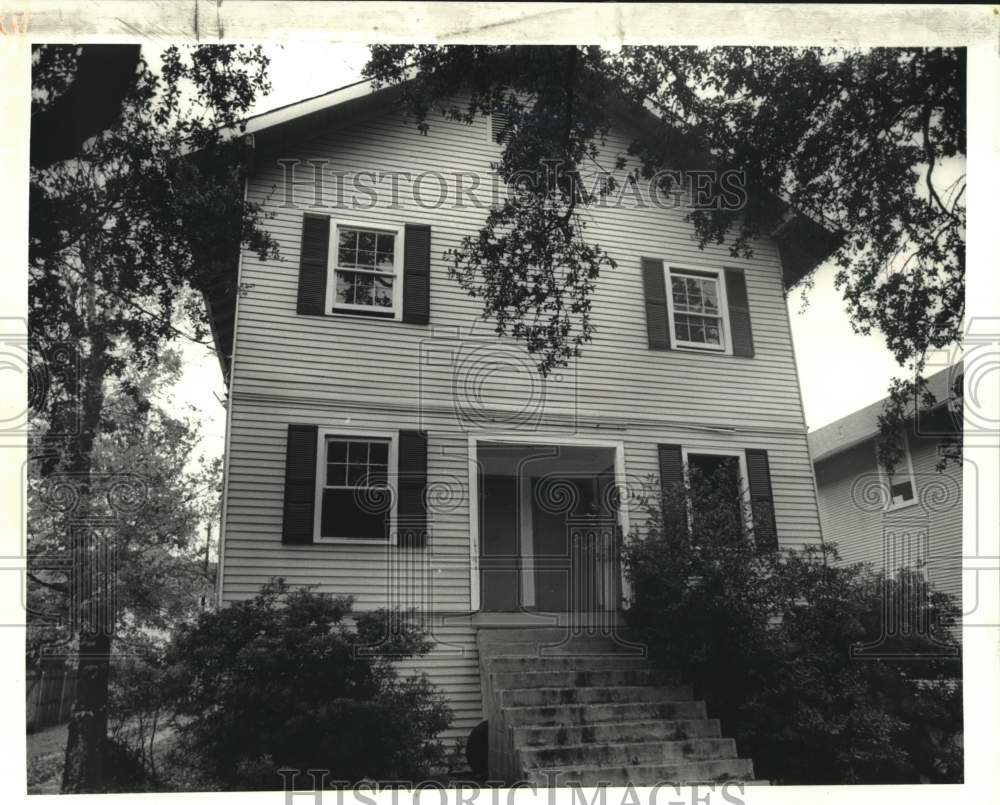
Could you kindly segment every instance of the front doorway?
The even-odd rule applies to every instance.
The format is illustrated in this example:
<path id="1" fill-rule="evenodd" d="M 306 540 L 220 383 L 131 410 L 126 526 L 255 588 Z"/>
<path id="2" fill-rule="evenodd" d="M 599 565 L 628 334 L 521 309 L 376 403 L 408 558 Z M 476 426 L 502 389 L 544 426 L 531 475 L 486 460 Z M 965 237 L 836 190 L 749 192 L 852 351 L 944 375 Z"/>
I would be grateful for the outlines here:
<path id="1" fill-rule="evenodd" d="M 487 611 L 529 611 L 571 613 L 616 612 L 622 598 L 619 550 L 622 531 L 622 511 L 617 497 L 618 453 L 616 446 L 534 444 L 482 441 L 476 444 L 476 468 L 478 479 L 478 516 L 480 609 Z"/>

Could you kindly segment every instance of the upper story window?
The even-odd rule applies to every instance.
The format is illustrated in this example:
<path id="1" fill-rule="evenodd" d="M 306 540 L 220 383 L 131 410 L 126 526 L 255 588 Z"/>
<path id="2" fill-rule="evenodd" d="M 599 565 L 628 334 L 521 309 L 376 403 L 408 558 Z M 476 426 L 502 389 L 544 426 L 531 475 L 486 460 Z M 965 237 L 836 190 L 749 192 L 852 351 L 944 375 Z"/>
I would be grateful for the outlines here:
<path id="1" fill-rule="evenodd" d="M 489 139 L 498 144 L 503 144 L 508 140 L 512 133 L 513 129 L 513 123 L 510 110 L 506 105 L 498 105 L 493 107 L 487 122 L 487 134 Z"/>
<path id="2" fill-rule="evenodd" d="M 879 463 L 879 471 L 885 480 L 885 495 L 884 507 L 887 512 L 909 506 L 917 502 L 916 488 L 911 456 L 909 449 L 907 436 L 904 431 L 901 436 L 903 447 L 903 455 L 891 475 L 885 466 Z"/>
<path id="3" fill-rule="evenodd" d="M 670 267 L 668 271 L 668 290 L 667 297 L 670 329 L 677 347 L 723 351 L 728 351 L 726 328 L 727 311 L 725 289 L 721 271 L 684 269 Z"/>
<path id="4" fill-rule="evenodd" d="M 329 299 L 328 309 L 371 313 L 399 317 L 401 310 L 403 231 L 401 227 L 386 227 L 340 222 L 331 227 L 331 244 L 330 277 L 327 284 Z"/>

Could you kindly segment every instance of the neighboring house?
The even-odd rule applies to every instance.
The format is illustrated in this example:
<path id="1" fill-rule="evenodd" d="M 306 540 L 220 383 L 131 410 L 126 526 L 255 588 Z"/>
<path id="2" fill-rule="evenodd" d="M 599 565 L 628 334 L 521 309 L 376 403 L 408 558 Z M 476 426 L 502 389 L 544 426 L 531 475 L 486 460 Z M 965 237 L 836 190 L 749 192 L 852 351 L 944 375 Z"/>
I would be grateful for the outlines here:
<path id="1" fill-rule="evenodd" d="M 909 421 L 905 429 L 905 455 L 891 476 L 879 463 L 876 451 L 877 418 L 883 409 L 884 399 L 808 434 L 815 469 L 824 539 L 837 545 L 843 563 L 866 562 L 890 571 L 906 566 L 922 569 L 932 587 L 961 598 L 962 518 L 962 465 L 952 460 L 941 473 L 935 468 L 941 458 L 961 444 L 962 366 L 960 362 L 929 377 L 928 386 L 937 401 L 934 407 Z"/>
<path id="2" fill-rule="evenodd" d="M 530 705 L 560 701 L 556 725 L 597 723 L 598 714 L 573 710 L 587 702 L 607 704 L 600 722 L 679 718 L 707 742 L 684 757 L 703 765 L 663 773 L 699 779 L 750 775 L 686 689 L 643 688 L 656 674 L 636 669 L 626 689 L 613 661 L 590 694 L 553 689 L 566 682 L 553 668 L 532 666 L 530 644 L 551 634 L 528 626 L 615 622 L 624 590 L 613 548 L 621 534 L 642 528 L 641 496 L 681 476 L 683 463 L 730 468 L 767 522 L 755 537 L 761 550 L 820 542 L 820 527 L 784 291 L 830 253 L 835 239 L 818 225 L 786 212 L 780 230 L 756 244 L 753 259 L 735 259 L 719 244 L 700 250 L 683 208 L 608 206 L 588 209 L 589 230 L 619 263 L 600 277 L 594 299 L 595 339 L 572 365 L 543 381 L 522 345 L 499 339 L 480 317 L 481 306 L 449 278 L 447 252 L 483 224 L 485 205 L 453 203 L 456 172 L 484 178 L 478 196 L 488 204 L 490 165 L 501 153 L 488 116 L 471 126 L 439 117 L 425 136 L 399 111 L 397 89 L 374 90 L 365 82 L 251 119 L 255 167 L 245 193 L 274 216 L 265 223 L 281 246 L 282 262 L 262 262 L 244 250 L 228 284 L 206 294 L 229 388 L 226 481 L 218 596 L 223 604 L 251 596 L 272 576 L 355 597 L 359 610 L 395 605 L 420 609 L 438 644 L 427 658 L 402 664 L 425 671 L 443 689 L 456 716 L 451 736 L 462 736 L 490 713 L 492 770 L 513 779 L 544 763 L 500 743 L 523 740 L 518 723 L 542 746 L 554 737 L 530 718 Z M 601 154 L 609 170 L 647 120 L 645 111 L 624 109 Z M 417 183 L 425 201 L 435 202 L 441 184 L 428 170 L 449 184 L 449 199 L 435 208 L 416 203 L 410 185 Z M 353 176 L 360 176 L 362 209 L 337 206 L 338 193 L 348 200 Z M 550 683 L 525 695 L 502 687 L 536 684 Z M 498 668 L 536 674 L 504 679 Z M 325 170 L 320 186 L 313 181 L 315 165 Z M 299 160 L 289 192 L 290 162 Z M 575 767 L 593 768 L 584 756 Z"/>

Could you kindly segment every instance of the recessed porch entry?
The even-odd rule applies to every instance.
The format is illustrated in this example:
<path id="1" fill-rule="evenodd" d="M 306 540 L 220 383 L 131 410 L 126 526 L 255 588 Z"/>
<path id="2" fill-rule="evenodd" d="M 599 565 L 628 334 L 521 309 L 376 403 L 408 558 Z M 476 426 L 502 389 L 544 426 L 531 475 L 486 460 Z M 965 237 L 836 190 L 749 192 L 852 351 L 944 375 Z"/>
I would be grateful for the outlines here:
<path id="1" fill-rule="evenodd" d="M 616 446 L 549 444 L 478 441 L 474 443 L 477 480 L 480 610 L 505 612 L 528 611 L 587 614 L 618 611 L 621 600 L 621 576 L 619 554 L 622 520 L 616 480 L 619 456 Z"/>

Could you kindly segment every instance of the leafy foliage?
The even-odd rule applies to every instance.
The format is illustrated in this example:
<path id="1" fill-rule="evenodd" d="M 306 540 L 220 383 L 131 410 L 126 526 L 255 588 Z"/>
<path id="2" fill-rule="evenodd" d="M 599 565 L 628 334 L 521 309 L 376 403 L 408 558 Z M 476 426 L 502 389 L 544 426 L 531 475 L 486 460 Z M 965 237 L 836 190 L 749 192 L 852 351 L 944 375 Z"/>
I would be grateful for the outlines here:
<path id="1" fill-rule="evenodd" d="M 242 120 L 256 97 L 270 88 L 265 75 L 267 60 L 259 47 L 201 46 L 193 48 L 170 47 L 162 51 L 157 71 L 143 58 L 114 125 L 87 141 L 76 156 L 31 172 L 29 221 L 29 317 L 35 359 L 45 364 L 48 389 L 37 410 L 51 420 L 57 433 L 73 432 L 65 422 L 79 404 L 72 362 L 48 361 L 49 352 L 59 344 L 70 344 L 84 360 L 96 363 L 94 378 L 122 375 L 128 365 L 141 365 L 155 359 L 160 343 L 177 335 L 180 323 L 191 324 L 194 339 L 202 338 L 204 315 L 199 299 L 184 289 L 209 288 L 224 281 L 218 261 L 223 251 L 233 254 L 241 242 L 265 258 L 276 254 L 275 242 L 261 227 L 260 206 L 242 200 L 243 163 L 238 135 Z M 35 115 L 52 105 L 72 84 L 81 49 L 73 46 L 39 45 L 33 49 L 32 104 Z M 85 438 L 74 443 L 85 453 L 88 445 Z"/>
<path id="2" fill-rule="evenodd" d="M 218 461 L 191 461 L 201 436 L 197 422 L 180 412 L 168 413 L 157 400 L 175 381 L 180 368 L 178 353 L 167 350 L 147 372 L 129 371 L 120 383 L 110 383 L 102 415 L 102 430 L 94 441 L 90 473 L 75 472 L 57 456 L 28 464 L 27 511 L 28 547 L 28 661 L 35 664 L 47 655 L 72 655 L 74 637 L 67 614 L 70 609 L 69 563 L 74 551 L 74 528 L 85 504 L 90 515 L 113 521 L 114 570 L 107 580 L 114 597 L 116 620 L 112 627 L 126 649 L 133 640 L 145 651 L 146 633 L 168 629 L 172 624 L 194 617 L 202 592 L 213 584 L 205 569 L 202 528 L 215 517 L 221 494 L 221 468 Z M 34 424 L 42 434 L 48 423 L 41 419 Z"/>
<path id="3" fill-rule="evenodd" d="M 106 394 L 130 395 L 138 406 L 147 405 L 133 378 L 156 362 L 164 342 L 178 335 L 200 342 L 204 332 L 204 309 L 194 290 L 225 295 L 235 292 L 227 267 L 242 244 L 264 258 L 276 255 L 274 240 L 260 227 L 261 208 L 242 199 L 241 123 L 257 95 L 268 90 L 267 61 L 260 48 L 214 45 L 162 50 L 157 71 L 145 59 L 121 58 L 106 48 L 104 68 L 131 63 L 136 74 L 123 81 L 117 74 L 106 98 L 93 72 L 103 59 L 89 46 L 39 45 L 32 50 L 33 160 L 29 191 L 29 327 L 31 335 L 32 407 L 38 425 L 31 442 L 36 474 L 71 473 L 80 480 L 73 516 L 82 520 L 103 514 L 108 491 L 95 482 L 102 459 L 97 453 L 102 436 L 114 428 L 114 415 L 106 410 Z M 70 612 L 99 620 L 75 633 L 79 670 L 64 767 L 63 791 L 77 793 L 106 790 L 114 771 L 107 747 L 107 712 L 110 656 L 121 622 L 110 622 L 109 607 L 94 607 L 92 601 L 71 600 Z M 110 96 L 122 100 L 96 117 L 96 135 L 82 141 L 59 137 L 60 149 L 50 149 L 54 112 L 71 93 L 87 108 L 86 85 L 104 108 Z M 64 554 L 75 567 L 98 568 L 92 551 L 79 541 Z M 156 526 L 152 505 L 133 525 L 137 533 Z M 105 567 L 87 589 L 106 590 L 115 585 Z M 163 569 L 173 555 L 154 548 L 150 565 Z M 178 475 L 163 485 L 169 504 L 182 476 Z M 172 444 L 145 445 L 163 448 L 168 461 L 177 458 Z M 173 538 L 169 531 L 161 534 L 161 549 Z M 132 591 L 140 597 L 144 588 L 134 584 Z M 57 584 L 47 592 L 67 592 Z M 176 325 L 187 323 L 193 334 Z"/>
<path id="4" fill-rule="evenodd" d="M 424 132 L 434 111 L 467 123 L 497 107 L 509 109 L 513 125 L 496 169 L 504 180 L 518 187 L 517 199 L 507 199 L 453 257 L 456 277 L 463 288 L 483 301 L 483 316 L 494 319 L 497 331 L 523 340 L 544 374 L 574 357 L 592 336 L 590 297 L 600 270 L 615 267 L 615 257 L 589 237 L 580 209 L 603 194 L 569 188 L 582 161 L 596 159 L 610 124 L 610 112 L 622 98 L 653 108 L 659 118 L 632 142 L 630 170 L 669 184 L 695 167 L 742 172 L 747 203 L 738 209 L 717 205 L 687 209 L 700 244 L 726 243 L 734 256 L 751 256 L 757 238 L 774 230 L 784 204 L 844 234 L 833 259 L 851 323 L 859 333 L 881 332 L 897 361 L 919 376 L 928 350 L 960 343 L 964 303 L 965 178 L 941 188 L 935 180 L 946 163 L 963 164 L 965 149 L 965 49 L 869 49 L 729 47 L 628 47 L 614 53 L 591 47 L 452 46 L 374 46 L 365 72 L 381 83 L 404 84 L 405 100 Z M 547 164 L 560 164 L 562 179 L 518 184 L 517 177 L 543 175 Z"/>
<path id="5" fill-rule="evenodd" d="M 785 784 L 824 784 L 961 781 L 962 773 L 960 738 L 962 727 L 961 662 L 947 653 L 956 646 L 950 631 L 958 610 L 948 595 L 928 590 L 920 572 L 905 569 L 890 578 L 863 565 L 836 565 L 836 550 L 829 546 L 782 554 L 757 552 L 746 535 L 739 503 L 719 488 L 694 477 L 689 493 L 679 487 L 649 506 L 649 534 L 626 545 L 626 561 L 635 599 L 627 615 L 660 663 L 679 670 L 698 687 L 728 734 L 735 736 L 742 755 L 753 758 L 758 776 Z M 883 601 L 913 617 L 897 635 L 883 635 Z M 851 651 L 865 645 L 877 646 L 881 658 L 853 657 Z M 891 651 L 910 655 L 903 659 L 885 658 Z"/>
<path id="6" fill-rule="evenodd" d="M 179 738 L 179 751 L 201 774 L 226 790 L 282 788 L 279 768 L 330 770 L 329 781 L 422 779 L 445 758 L 445 749 L 435 736 L 450 724 L 451 714 L 426 676 L 400 677 L 391 660 L 427 654 L 431 645 L 419 625 L 399 611 L 352 612 L 352 599 L 316 593 L 307 589 L 291 589 L 280 579 L 267 584 L 256 597 L 201 616 L 197 622 L 177 630 L 166 656 L 170 674 L 166 690 Z"/>

